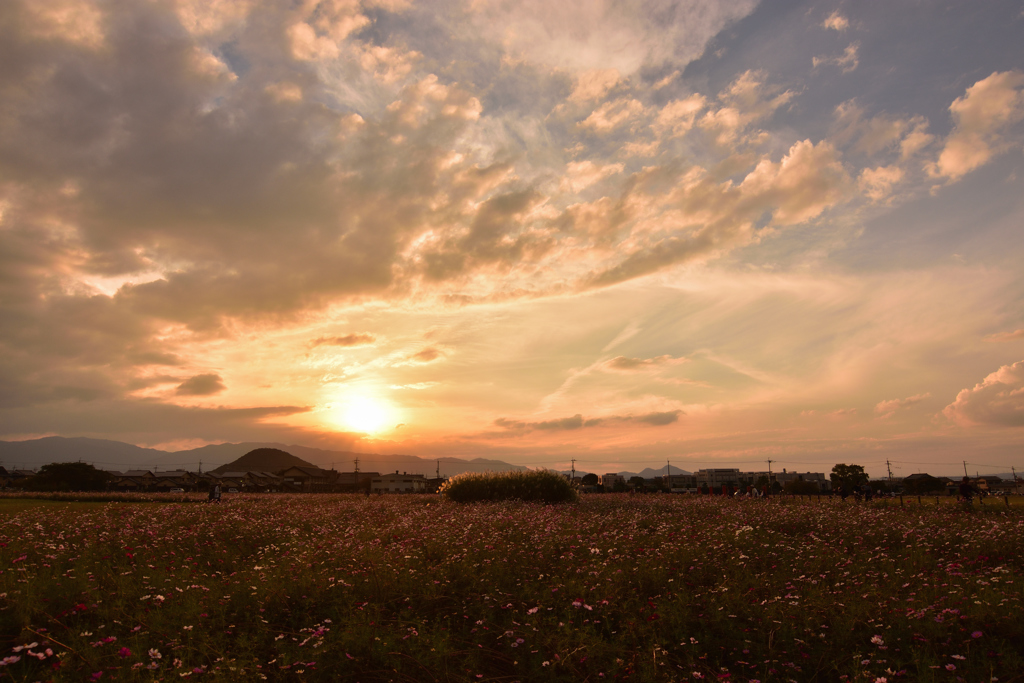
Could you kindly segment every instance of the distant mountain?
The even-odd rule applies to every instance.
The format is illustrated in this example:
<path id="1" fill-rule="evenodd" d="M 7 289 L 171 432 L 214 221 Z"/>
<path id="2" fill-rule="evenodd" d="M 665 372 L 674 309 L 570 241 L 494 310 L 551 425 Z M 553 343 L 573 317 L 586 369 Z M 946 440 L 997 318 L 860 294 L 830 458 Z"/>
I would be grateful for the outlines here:
<path id="1" fill-rule="evenodd" d="M 68 438 L 55 436 L 25 441 L 0 441 L 0 464 L 8 468 L 19 468 L 34 469 L 49 463 L 83 461 L 94 465 L 100 469 L 117 469 L 138 464 L 155 462 L 168 455 L 165 451 L 140 447 L 116 441 L 86 438 Z"/>
<path id="2" fill-rule="evenodd" d="M 465 472 L 524 470 L 528 468 L 496 460 L 481 459 L 465 460 L 451 457 L 427 458 L 401 454 L 378 454 L 328 450 L 279 443 L 253 442 L 234 444 L 217 444 L 179 451 L 165 451 L 141 447 L 115 441 L 86 438 L 48 437 L 25 441 L 0 441 L 0 464 L 8 468 L 37 468 L 47 463 L 83 461 L 107 470 L 148 469 L 179 469 L 207 471 L 235 461 L 251 451 L 263 448 L 279 449 L 309 464 L 341 471 L 354 471 L 357 460 L 360 472 L 385 472 L 396 471 L 432 475 L 439 471 L 442 476 L 452 476 Z"/>
<path id="3" fill-rule="evenodd" d="M 217 467 L 213 471 L 221 474 L 227 472 L 248 472 L 252 471 L 275 472 L 292 467 L 309 467 L 313 465 L 281 449 L 271 448 L 259 448 L 251 451 L 234 461 Z"/>

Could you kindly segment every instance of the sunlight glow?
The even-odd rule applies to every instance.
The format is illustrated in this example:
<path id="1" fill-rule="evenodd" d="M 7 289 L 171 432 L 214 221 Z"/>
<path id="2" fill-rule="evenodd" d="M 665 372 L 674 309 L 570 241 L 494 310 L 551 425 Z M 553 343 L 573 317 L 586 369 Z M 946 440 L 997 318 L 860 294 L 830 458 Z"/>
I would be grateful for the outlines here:
<path id="1" fill-rule="evenodd" d="M 339 404 L 332 406 L 332 421 L 347 429 L 362 433 L 373 434 L 388 430 L 394 426 L 396 417 L 394 407 L 387 401 L 376 397 L 362 395 L 352 397 Z"/>

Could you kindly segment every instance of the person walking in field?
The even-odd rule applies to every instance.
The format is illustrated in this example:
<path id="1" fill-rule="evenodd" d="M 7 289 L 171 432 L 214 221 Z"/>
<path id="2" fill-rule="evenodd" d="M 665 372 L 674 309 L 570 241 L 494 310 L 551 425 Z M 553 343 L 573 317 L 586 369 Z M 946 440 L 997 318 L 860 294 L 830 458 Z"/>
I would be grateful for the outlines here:
<path id="1" fill-rule="evenodd" d="M 221 489 L 219 484 L 215 484 L 210 490 L 208 499 L 208 503 L 219 503 L 221 498 Z"/>

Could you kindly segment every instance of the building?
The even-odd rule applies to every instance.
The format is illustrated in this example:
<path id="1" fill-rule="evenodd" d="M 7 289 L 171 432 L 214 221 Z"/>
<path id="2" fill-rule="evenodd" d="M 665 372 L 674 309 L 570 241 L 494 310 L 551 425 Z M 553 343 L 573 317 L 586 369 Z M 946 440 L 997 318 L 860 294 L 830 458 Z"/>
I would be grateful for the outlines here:
<path id="1" fill-rule="evenodd" d="M 820 492 L 831 491 L 831 479 L 823 473 L 806 472 L 804 473 L 794 472 L 790 473 L 785 468 L 781 473 L 775 473 L 774 478 L 782 487 L 791 482 L 801 481 L 813 483 Z"/>
<path id="2" fill-rule="evenodd" d="M 396 470 L 394 474 L 385 474 L 375 477 L 371 481 L 371 491 L 382 493 L 425 493 L 427 486 L 427 481 L 423 474 L 400 473 Z"/>
<path id="3" fill-rule="evenodd" d="M 614 473 L 607 473 L 603 475 L 602 474 L 600 482 L 603 487 L 607 490 L 613 488 L 618 482 L 624 485 L 627 483 L 624 476 Z"/>
<path id="4" fill-rule="evenodd" d="M 324 470 L 318 467 L 293 466 L 277 473 L 282 479 L 288 489 L 304 492 L 325 492 L 330 490 L 333 484 L 332 480 L 338 474 L 332 471 Z"/>
<path id="5" fill-rule="evenodd" d="M 663 487 L 673 492 L 679 493 L 686 492 L 695 492 L 697 488 L 697 478 L 695 474 L 679 474 L 661 475 L 662 483 Z"/>
<path id="6" fill-rule="evenodd" d="M 711 469 L 702 469 L 697 471 L 695 476 L 697 488 L 708 487 L 710 490 L 719 491 L 723 485 L 736 488 L 745 483 L 747 478 L 739 469 L 733 468 L 715 468 Z"/>

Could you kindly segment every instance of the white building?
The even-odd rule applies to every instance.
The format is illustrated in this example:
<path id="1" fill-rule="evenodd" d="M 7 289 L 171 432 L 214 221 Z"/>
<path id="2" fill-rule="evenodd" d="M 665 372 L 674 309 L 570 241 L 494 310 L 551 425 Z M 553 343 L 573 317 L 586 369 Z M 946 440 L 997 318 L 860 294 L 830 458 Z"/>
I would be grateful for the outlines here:
<path id="1" fill-rule="evenodd" d="M 371 492 L 404 493 L 422 493 L 426 491 L 427 486 L 427 482 L 423 474 L 418 474 L 400 473 L 396 470 L 394 474 L 388 473 L 371 478 Z"/>

